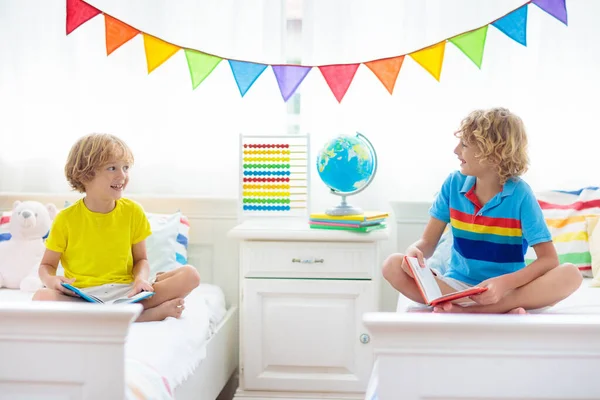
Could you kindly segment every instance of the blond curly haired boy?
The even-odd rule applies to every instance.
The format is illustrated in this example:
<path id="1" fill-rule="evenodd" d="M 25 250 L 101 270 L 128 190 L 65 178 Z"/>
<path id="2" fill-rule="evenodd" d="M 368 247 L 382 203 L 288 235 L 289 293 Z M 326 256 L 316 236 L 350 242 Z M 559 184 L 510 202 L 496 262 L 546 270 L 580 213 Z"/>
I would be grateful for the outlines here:
<path id="1" fill-rule="evenodd" d="M 558 257 L 540 207 L 530 187 L 520 177 L 528 169 L 527 136 L 523 121 L 504 107 L 473 111 L 464 119 L 455 135 L 460 140 L 454 151 L 460 162 L 460 170 L 452 173 L 448 176 L 430 209 L 430 219 L 420 239 L 406 249 L 405 255 L 417 258 L 422 267 L 434 251 L 447 225 L 450 224 L 453 240 L 451 254 L 445 273 L 435 275 L 442 294 L 446 294 L 476 286 L 488 288 L 485 292 L 470 297 L 470 301 L 447 302 L 434 307 L 433 312 L 521 313 L 550 306 L 572 294 L 581 285 L 582 275 L 572 263 L 559 266 Z M 423 303 L 423 299 L 402 254 L 396 253 L 387 258 L 383 267 L 383 276 L 395 289 L 414 301 Z M 528 247 L 533 247 L 538 259 L 526 266 L 524 257 Z"/>

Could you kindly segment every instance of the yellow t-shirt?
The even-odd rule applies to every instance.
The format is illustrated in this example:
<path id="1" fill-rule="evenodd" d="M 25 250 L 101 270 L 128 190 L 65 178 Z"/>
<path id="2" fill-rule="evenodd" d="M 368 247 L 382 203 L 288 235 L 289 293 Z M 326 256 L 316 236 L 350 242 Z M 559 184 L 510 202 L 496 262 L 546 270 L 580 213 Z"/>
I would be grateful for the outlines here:
<path id="1" fill-rule="evenodd" d="M 116 201 L 116 206 L 110 213 L 96 213 L 89 210 L 82 199 L 58 213 L 54 221 L 46 242 L 46 247 L 50 250 L 61 253 L 61 262 L 67 278 L 75 278 L 74 286 L 81 288 L 103 285 L 109 283 L 131 283 L 133 279 L 133 263 L 132 246 L 146 239 L 151 233 L 150 225 L 143 209 L 139 204 L 131 200 L 123 198 Z"/>

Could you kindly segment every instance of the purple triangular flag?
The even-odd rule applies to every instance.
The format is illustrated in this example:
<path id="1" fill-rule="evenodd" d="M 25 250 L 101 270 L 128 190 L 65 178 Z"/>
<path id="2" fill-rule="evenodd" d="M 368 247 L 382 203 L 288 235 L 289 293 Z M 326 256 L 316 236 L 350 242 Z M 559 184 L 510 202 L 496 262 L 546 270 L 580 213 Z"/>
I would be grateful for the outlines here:
<path id="1" fill-rule="evenodd" d="M 307 66 L 287 65 L 273 65 L 272 67 L 283 98 L 285 102 L 293 95 L 312 67 Z"/>
<path id="2" fill-rule="evenodd" d="M 522 45 L 526 46 L 527 20 L 527 6 L 526 4 L 492 23 L 493 26 L 497 28 L 509 37 Z"/>
<path id="3" fill-rule="evenodd" d="M 566 0 L 533 0 L 533 4 L 534 4 L 566 25 L 568 25 L 567 20 Z"/>

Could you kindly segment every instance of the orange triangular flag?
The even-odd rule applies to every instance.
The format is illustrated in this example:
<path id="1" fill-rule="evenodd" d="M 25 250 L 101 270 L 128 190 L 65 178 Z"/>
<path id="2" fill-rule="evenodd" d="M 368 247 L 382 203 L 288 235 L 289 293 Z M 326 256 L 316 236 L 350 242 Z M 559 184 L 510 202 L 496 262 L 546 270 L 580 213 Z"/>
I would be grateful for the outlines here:
<path id="1" fill-rule="evenodd" d="M 145 52 L 147 63 L 148 73 L 150 73 L 176 53 L 180 48 L 180 47 L 164 41 L 153 36 L 144 33 L 143 35 Z"/>
<path id="2" fill-rule="evenodd" d="M 383 59 L 367 62 L 365 64 L 376 76 L 381 82 L 391 95 L 393 92 L 397 77 L 401 68 L 404 59 L 404 55 L 396 57 Z"/>
<path id="3" fill-rule="evenodd" d="M 439 81 L 441 73 L 446 41 L 444 41 L 412 53 L 410 55 L 413 59 L 432 75 L 435 79 Z"/>
<path id="4" fill-rule="evenodd" d="M 104 13 L 105 19 L 105 29 L 106 45 L 107 55 L 109 55 L 116 49 L 136 36 L 139 32 L 138 30 Z"/>

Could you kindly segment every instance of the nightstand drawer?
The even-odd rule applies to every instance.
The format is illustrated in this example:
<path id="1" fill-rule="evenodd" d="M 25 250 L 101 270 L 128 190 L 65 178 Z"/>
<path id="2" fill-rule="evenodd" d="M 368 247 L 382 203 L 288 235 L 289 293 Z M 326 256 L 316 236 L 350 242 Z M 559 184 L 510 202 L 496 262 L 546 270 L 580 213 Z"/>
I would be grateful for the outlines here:
<path id="1" fill-rule="evenodd" d="M 244 277 L 265 278 L 334 278 L 371 279 L 378 269 L 374 262 L 377 258 L 377 247 L 375 243 L 314 242 L 307 242 L 247 241 L 241 245 L 241 258 Z"/>

